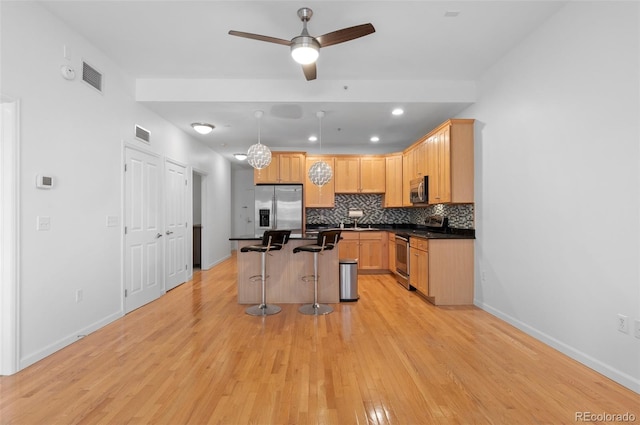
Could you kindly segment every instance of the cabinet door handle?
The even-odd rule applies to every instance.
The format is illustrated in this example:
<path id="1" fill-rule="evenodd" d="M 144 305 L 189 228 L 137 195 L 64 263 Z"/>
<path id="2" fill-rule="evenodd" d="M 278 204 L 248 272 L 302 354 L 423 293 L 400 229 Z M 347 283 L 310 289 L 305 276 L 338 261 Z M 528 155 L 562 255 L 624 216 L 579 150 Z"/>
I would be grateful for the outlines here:
<path id="1" fill-rule="evenodd" d="M 166 231 L 166 235 L 170 235 L 173 234 L 173 231 L 168 231 L 170 230 Z"/>

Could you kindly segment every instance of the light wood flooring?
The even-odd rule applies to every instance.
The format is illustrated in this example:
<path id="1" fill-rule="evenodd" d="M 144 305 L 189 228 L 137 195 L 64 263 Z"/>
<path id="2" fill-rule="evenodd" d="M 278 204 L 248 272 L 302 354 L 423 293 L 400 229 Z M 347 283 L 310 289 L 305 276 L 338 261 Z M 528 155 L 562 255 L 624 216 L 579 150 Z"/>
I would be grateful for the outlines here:
<path id="1" fill-rule="evenodd" d="M 449 308 L 435 307 L 399 286 L 390 275 L 359 276 L 359 302 L 335 304 L 333 314 L 317 317 L 300 315 L 296 305 L 281 305 L 282 313 L 267 317 L 248 316 L 236 301 L 236 263 L 234 257 L 210 270 L 196 272 L 193 280 L 176 288 L 158 300 L 139 309 L 15 375 L 0 378 L 0 424 L 405 424 L 575 424 L 577 412 L 620 414 L 630 411 L 640 423 L 640 396 L 550 348 L 475 307 Z"/>

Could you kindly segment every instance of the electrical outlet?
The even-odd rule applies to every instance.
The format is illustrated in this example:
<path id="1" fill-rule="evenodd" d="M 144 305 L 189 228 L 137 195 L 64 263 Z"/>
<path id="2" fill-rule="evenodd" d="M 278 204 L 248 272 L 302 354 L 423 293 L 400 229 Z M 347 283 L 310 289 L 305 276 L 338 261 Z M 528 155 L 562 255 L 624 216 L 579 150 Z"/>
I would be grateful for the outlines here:
<path id="1" fill-rule="evenodd" d="M 636 338 L 640 339 L 640 320 L 638 319 L 635 320 L 634 334 L 635 338 Z"/>
<path id="2" fill-rule="evenodd" d="M 628 333 L 629 329 L 628 328 L 628 317 L 624 315 L 620 314 L 618 314 L 618 329 L 619 331 L 624 333 Z"/>
<path id="3" fill-rule="evenodd" d="M 83 293 L 82 289 L 78 289 L 76 292 L 76 303 L 78 303 L 82 301 L 83 299 Z"/>

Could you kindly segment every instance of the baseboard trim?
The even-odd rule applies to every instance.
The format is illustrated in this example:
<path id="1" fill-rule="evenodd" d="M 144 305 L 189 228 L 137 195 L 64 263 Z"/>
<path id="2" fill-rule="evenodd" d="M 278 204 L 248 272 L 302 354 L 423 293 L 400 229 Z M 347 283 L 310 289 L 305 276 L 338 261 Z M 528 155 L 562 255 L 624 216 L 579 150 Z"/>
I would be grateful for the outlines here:
<path id="1" fill-rule="evenodd" d="M 211 263 L 205 264 L 207 265 L 202 264 L 201 266 L 201 270 L 208 270 L 225 261 L 229 259 L 233 255 L 229 254 Z"/>
<path id="2" fill-rule="evenodd" d="M 478 307 L 492 315 L 497 317 L 529 335 L 535 338 L 588 367 L 633 391 L 640 394 L 640 380 L 609 365 L 545 333 L 493 307 L 478 300 L 474 300 L 474 304 Z"/>
<path id="3" fill-rule="evenodd" d="M 35 352 L 20 359 L 19 362 L 18 369 L 21 370 L 37 362 L 71 344 L 81 339 L 85 336 L 99 329 L 120 318 L 125 314 L 121 311 L 112 314 L 104 318 L 61 339 Z"/>

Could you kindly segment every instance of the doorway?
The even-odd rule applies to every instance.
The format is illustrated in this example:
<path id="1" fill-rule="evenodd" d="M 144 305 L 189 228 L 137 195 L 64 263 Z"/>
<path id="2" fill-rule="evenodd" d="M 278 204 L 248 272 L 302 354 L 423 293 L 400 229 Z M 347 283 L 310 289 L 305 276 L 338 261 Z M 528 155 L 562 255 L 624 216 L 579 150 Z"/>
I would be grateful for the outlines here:
<path id="1" fill-rule="evenodd" d="M 203 268 L 202 263 L 203 265 L 203 232 L 204 228 L 203 223 L 203 218 L 207 216 L 204 210 L 205 204 L 203 201 L 205 198 L 206 178 L 206 174 L 196 170 L 192 170 L 192 213 L 193 233 L 192 242 L 193 246 L 192 251 L 192 266 L 194 271 Z"/>
<path id="2" fill-rule="evenodd" d="M 18 136 L 19 102 L 0 95 L 0 270 L 0 375 L 10 375 L 16 373 L 19 368 L 19 301 L 19 255 L 19 161 Z"/>

